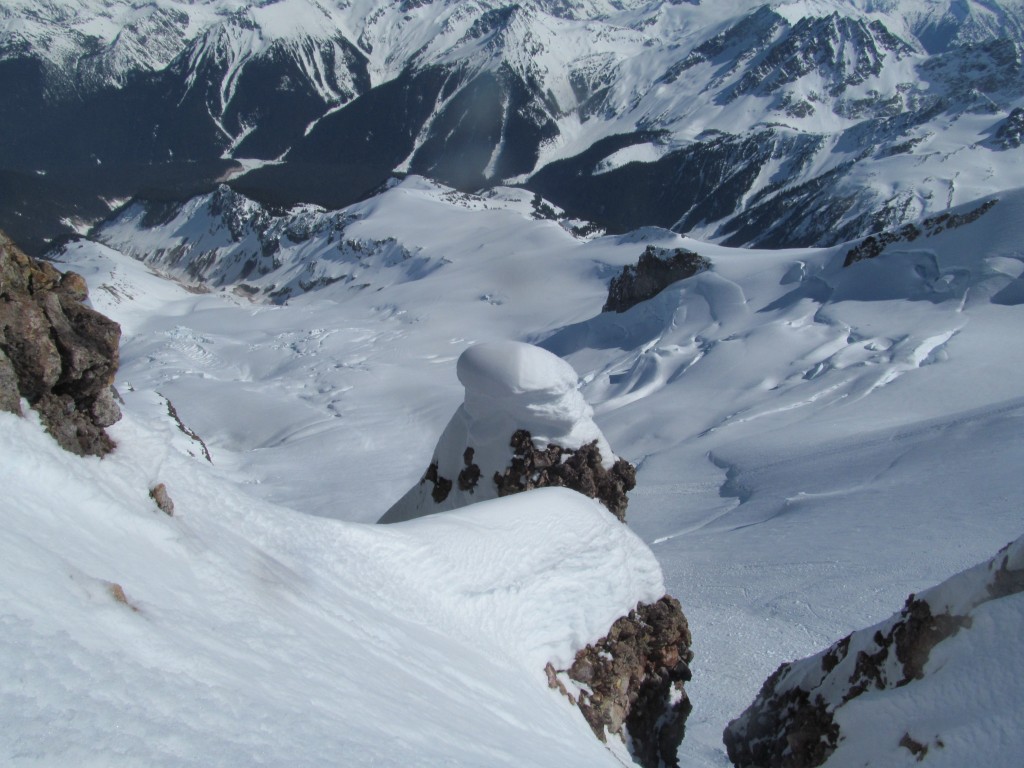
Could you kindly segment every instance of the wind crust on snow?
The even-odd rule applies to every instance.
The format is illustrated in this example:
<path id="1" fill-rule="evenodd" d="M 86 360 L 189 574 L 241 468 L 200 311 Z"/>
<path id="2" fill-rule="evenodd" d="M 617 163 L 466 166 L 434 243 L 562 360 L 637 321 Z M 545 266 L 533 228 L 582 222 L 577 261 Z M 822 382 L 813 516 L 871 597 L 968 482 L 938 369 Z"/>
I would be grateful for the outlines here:
<path id="1" fill-rule="evenodd" d="M 511 341 L 480 343 L 466 350 L 457 361 L 457 376 L 465 388 L 465 399 L 445 428 L 420 483 L 413 487 L 380 518 L 380 523 L 390 523 L 461 507 L 468 504 L 546 485 L 570 487 L 600 501 L 622 520 L 626 506 L 626 493 L 635 483 L 635 472 L 629 463 L 615 457 L 603 434 L 592 419 L 593 412 L 579 391 L 575 369 L 555 355 L 534 345 Z"/>
<path id="2" fill-rule="evenodd" d="M 616 764 L 569 709 L 547 690 L 541 671 L 546 659 L 567 666 L 579 642 L 597 638 L 623 611 L 665 593 L 660 567 L 644 543 L 592 501 L 559 488 L 493 501 L 468 514 L 459 512 L 387 527 L 350 524 L 299 514 L 255 499 L 171 442 L 177 432 L 156 401 L 140 411 L 144 395 L 130 391 L 116 432 L 120 449 L 103 461 L 83 461 L 62 450 L 44 434 L 33 412 L 23 419 L 0 412 L 0 484 L 5 494 L 0 540 L 0 592 L 5 608 L 0 636 L 0 669 L 11 684 L 0 699 L 0 762 L 30 753 L 35 760 L 86 763 L 114 755 L 133 765 L 202 765 L 214 754 L 222 766 L 248 766 L 256 762 L 314 768 L 333 758 L 350 765 L 432 765 L 551 766 Z M 143 483 L 161 452 L 160 470 L 173 488 L 183 514 L 173 517 L 157 513 Z M 408 701 L 430 701 L 428 711 L 413 711 Z"/>
<path id="3" fill-rule="evenodd" d="M 931 676 L 942 676 L 949 659 L 936 666 L 928 663 L 935 650 L 957 635 L 966 634 L 969 640 L 957 648 L 959 653 L 976 653 L 970 639 L 979 608 L 992 602 L 1012 600 L 1024 590 L 1024 536 L 1000 550 L 993 558 L 917 595 L 911 594 L 900 612 L 879 625 L 850 634 L 815 656 L 781 665 L 765 682 L 751 706 L 725 729 L 724 740 L 730 758 L 738 768 L 785 766 L 789 768 L 812 768 L 825 764 L 841 744 L 850 753 L 866 752 L 866 746 L 877 734 L 844 726 L 844 709 L 867 692 L 879 693 L 864 707 L 879 706 L 886 693 L 907 687 L 911 698 L 917 685 Z M 904 735 L 889 747 L 907 749 L 923 761 L 931 744 L 949 753 L 945 757 L 966 765 L 974 754 L 954 754 L 955 739 L 944 735 L 940 725 L 931 726 L 936 733 L 928 733 L 928 742 L 922 743 L 910 735 L 912 725 L 895 723 L 896 730 L 904 729 Z M 993 701 L 995 697 L 983 691 L 980 700 L 970 710 L 972 719 L 985 720 L 1002 705 Z M 975 662 L 1002 667 L 999 659 L 981 658 Z M 965 694 L 976 680 L 957 681 Z M 1017 637 L 1009 637 L 1009 653 L 1016 654 Z M 1009 755 L 1004 744 L 995 754 Z M 985 619 L 978 635 L 985 633 Z"/>
<path id="4" fill-rule="evenodd" d="M 83 304 L 89 295 L 84 278 L 73 272 L 59 273 L 50 263 L 38 261 L 22 253 L 4 233 L 0 232 L 0 410 L 21 414 L 20 398 L 24 398 L 40 415 L 47 429 L 63 448 L 81 455 L 106 455 L 115 445 L 104 429 L 121 418 L 112 384 L 118 366 L 120 331 L 119 325 Z"/>

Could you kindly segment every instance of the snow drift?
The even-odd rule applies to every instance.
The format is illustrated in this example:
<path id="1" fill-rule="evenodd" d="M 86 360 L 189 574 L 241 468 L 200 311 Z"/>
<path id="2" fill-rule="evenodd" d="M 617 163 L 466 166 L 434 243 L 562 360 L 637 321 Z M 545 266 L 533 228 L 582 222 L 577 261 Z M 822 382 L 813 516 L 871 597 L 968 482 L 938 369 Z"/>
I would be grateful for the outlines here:
<path id="1" fill-rule="evenodd" d="M 577 649 L 603 635 L 618 616 L 665 593 L 660 568 L 647 546 L 595 502 L 566 490 L 548 489 L 396 526 L 349 524 L 292 512 L 256 500 L 178 448 L 177 427 L 143 395 L 126 392 L 125 418 L 111 430 L 120 447 L 102 461 L 67 455 L 44 433 L 32 411 L 26 419 L 0 412 L 0 484 L 4 489 L 0 547 L 0 731 L 0 760 L 8 765 L 75 764 L 178 766 L 325 765 L 618 765 L 577 712 L 546 686 L 544 664 L 569 665 Z M 175 499 L 175 517 L 160 513 L 146 489 L 159 478 Z"/>

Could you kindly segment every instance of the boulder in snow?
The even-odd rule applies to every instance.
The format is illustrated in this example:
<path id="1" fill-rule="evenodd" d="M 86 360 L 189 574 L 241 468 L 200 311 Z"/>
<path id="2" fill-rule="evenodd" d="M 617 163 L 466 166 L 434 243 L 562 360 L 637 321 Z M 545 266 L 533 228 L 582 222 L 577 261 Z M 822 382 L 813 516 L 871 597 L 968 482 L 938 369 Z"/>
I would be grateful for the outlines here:
<path id="1" fill-rule="evenodd" d="M 602 311 L 624 312 L 639 303 L 652 298 L 673 283 L 710 269 L 712 264 L 708 259 L 694 252 L 679 248 L 670 250 L 648 245 L 640 257 L 637 266 L 627 265 L 618 277 L 613 278 L 609 286 L 609 295 Z"/>

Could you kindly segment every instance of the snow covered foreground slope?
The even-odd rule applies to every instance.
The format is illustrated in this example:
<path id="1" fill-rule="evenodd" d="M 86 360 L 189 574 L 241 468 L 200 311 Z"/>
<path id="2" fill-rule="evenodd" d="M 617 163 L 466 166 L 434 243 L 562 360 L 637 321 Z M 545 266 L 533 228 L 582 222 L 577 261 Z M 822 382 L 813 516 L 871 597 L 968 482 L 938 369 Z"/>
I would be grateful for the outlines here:
<path id="1" fill-rule="evenodd" d="M 1019 465 L 1024 461 L 1023 341 L 1020 335 L 1024 195 L 1011 191 L 971 224 L 891 242 L 880 256 L 843 267 L 853 243 L 826 249 L 747 251 L 700 243 L 657 228 L 583 241 L 550 221 L 532 220 L 529 199 L 467 196 L 413 178 L 351 209 L 344 241 L 387 239 L 435 269 L 404 271 L 414 258 L 391 263 L 330 246 L 329 227 L 299 243 L 281 237 L 278 265 L 260 281 L 290 280 L 310 264 L 357 277 L 311 288 L 278 306 L 252 302 L 229 280 L 208 293 L 188 292 L 114 250 L 137 242 L 159 244 L 158 235 L 210 233 L 209 266 L 242 264 L 259 238 L 232 240 L 215 218 L 168 218 L 166 233 L 127 223 L 104 246 L 87 240 L 69 245 L 59 257 L 89 277 L 94 302 L 125 327 L 119 388 L 164 415 L 168 396 L 186 425 L 207 440 L 216 467 L 263 498 L 318 515 L 370 522 L 418 480 L 445 425 L 462 400 L 454 361 L 471 343 L 512 338 L 537 342 L 568 360 L 581 378 L 597 424 L 617 452 L 638 465 L 638 487 L 630 496 L 629 523 L 652 548 L 690 620 L 697 657 L 687 691 L 694 705 L 679 758 L 687 765 L 723 766 L 722 729 L 749 704 L 765 679 L 781 662 L 815 653 L 836 639 L 882 620 L 907 597 L 975 564 L 1021 533 Z M 712 261 L 711 269 L 622 314 L 600 314 L 610 277 L 650 246 L 693 249 Z M 981 206 L 981 199 L 952 212 L 965 215 Z M 199 445 L 181 445 L 202 460 Z"/>
<path id="2" fill-rule="evenodd" d="M 128 396 L 125 419 L 111 430 L 120 447 L 104 461 L 66 455 L 33 419 L 0 413 L 0 483 L 4 489 L 0 585 L 0 752 L 6 765 L 423 765 L 618 765 L 576 711 L 547 687 L 543 665 L 568 666 L 577 646 L 596 639 L 637 600 L 653 601 L 664 593 L 659 566 L 646 546 L 600 506 L 573 492 L 550 489 L 478 506 L 473 510 L 385 528 L 356 525 L 304 515 L 257 501 L 186 452 L 173 424 L 142 395 Z M 167 484 L 176 505 L 174 518 L 159 512 L 146 491 L 158 480 Z"/>

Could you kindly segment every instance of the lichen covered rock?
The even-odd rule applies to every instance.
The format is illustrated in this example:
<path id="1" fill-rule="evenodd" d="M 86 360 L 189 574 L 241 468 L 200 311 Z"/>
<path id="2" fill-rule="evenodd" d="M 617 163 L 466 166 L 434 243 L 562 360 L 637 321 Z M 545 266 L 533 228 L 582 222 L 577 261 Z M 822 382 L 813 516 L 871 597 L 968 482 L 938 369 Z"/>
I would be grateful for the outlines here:
<path id="1" fill-rule="evenodd" d="M 20 398 L 25 398 L 38 413 L 47 429 L 64 448 L 80 455 L 105 455 L 115 446 L 105 429 L 121 417 L 112 385 L 118 364 L 119 325 L 81 303 L 88 297 L 85 281 L 74 272 L 60 273 L 51 264 L 28 257 L 0 232 L 0 409 L 20 413 Z"/>
<path id="2" fill-rule="evenodd" d="M 573 697 L 597 737 L 603 741 L 611 734 L 627 737 L 635 759 L 646 768 L 678 765 L 676 753 L 685 733 L 685 722 L 692 708 L 683 686 L 691 679 L 689 664 L 693 657 L 690 632 L 679 602 L 670 596 L 665 596 L 655 603 L 639 605 L 614 623 L 605 637 L 579 651 L 565 675 L 579 688 L 578 697 Z"/>

